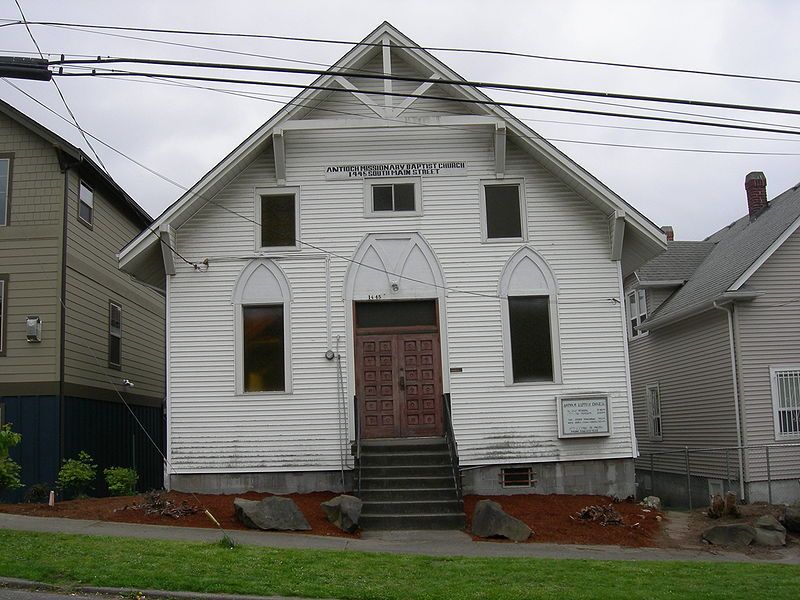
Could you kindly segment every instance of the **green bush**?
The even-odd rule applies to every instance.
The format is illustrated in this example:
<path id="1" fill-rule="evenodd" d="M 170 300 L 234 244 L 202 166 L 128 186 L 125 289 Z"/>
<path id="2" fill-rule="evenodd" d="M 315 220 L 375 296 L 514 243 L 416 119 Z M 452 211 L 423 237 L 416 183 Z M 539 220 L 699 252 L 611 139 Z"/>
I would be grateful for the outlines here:
<path id="1" fill-rule="evenodd" d="M 30 486 L 26 491 L 22 500 L 26 503 L 44 503 L 48 502 L 49 498 L 50 487 L 44 483 L 37 483 Z"/>
<path id="2" fill-rule="evenodd" d="M 109 492 L 112 496 L 129 496 L 135 494 L 135 489 L 138 479 L 138 475 L 134 469 L 122 467 L 111 467 L 104 470 L 104 474 Z"/>
<path id="3" fill-rule="evenodd" d="M 76 459 L 65 459 L 56 480 L 57 487 L 63 492 L 77 498 L 86 497 L 95 480 L 96 476 L 97 465 L 93 464 L 91 456 L 84 451 L 80 451 Z"/>
<path id="4" fill-rule="evenodd" d="M 8 456 L 10 448 L 14 447 L 21 442 L 22 436 L 16 433 L 11 430 L 11 424 L 6 424 L 0 427 L 0 493 L 22 487 L 20 476 L 21 466 Z"/>

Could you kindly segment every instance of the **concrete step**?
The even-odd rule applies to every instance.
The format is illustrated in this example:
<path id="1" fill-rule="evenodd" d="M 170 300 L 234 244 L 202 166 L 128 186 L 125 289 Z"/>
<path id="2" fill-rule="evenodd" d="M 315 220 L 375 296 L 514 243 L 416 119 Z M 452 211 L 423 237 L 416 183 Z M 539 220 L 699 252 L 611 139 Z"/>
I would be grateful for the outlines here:
<path id="1" fill-rule="evenodd" d="M 418 515 L 459 513 L 461 509 L 459 502 L 455 499 L 441 500 L 429 500 L 408 501 L 404 500 L 396 501 L 365 501 L 362 508 L 362 516 L 369 515 L 379 515 L 383 514 L 400 515 L 411 514 Z"/>
<path id="2" fill-rule="evenodd" d="M 412 488 L 408 489 L 398 488 L 376 489 L 362 489 L 360 497 L 364 502 L 399 501 L 444 500 L 457 500 L 457 491 L 450 481 L 450 487 L 434 488 Z"/>
<path id="3" fill-rule="evenodd" d="M 387 477 L 392 478 L 407 477 L 411 478 L 420 477 L 453 477 L 453 470 L 451 465 L 447 464 L 443 465 L 427 465 L 405 466 L 361 466 L 361 478 L 380 478 Z"/>
<path id="4" fill-rule="evenodd" d="M 362 515 L 359 522 L 361 527 L 366 530 L 413 530 L 417 529 L 440 530 L 465 529 L 465 517 L 463 513 L 443 513 L 441 514 L 384 514 Z"/>
<path id="5" fill-rule="evenodd" d="M 404 448 L 402 452 L 366 454 L 362 453 L 361 460 L 362 467 L 373 466 L 422 466 L 433 465 L 437 466 L 446 465 L 448 466 L 452 464 L 449 452 L 436 451 L 428 452 L 417 451 L 413 452 L 407 451 Z"/>
<path id="6" fill-rule="evenodd" d="M 426 438 L 386 438 L 366 440 L 361 440 L 361 447 L 362 453 L 374 453 L 402 451 L 423 451 L 437 449 L 448 449 L 446 440 L 441 437 L 428 437 Z"/>
<path id="7" fill-rule="evenodd" d="M 361 486 L 362 491 L 397 489 L 411 489 L 415 490 L 422 489 L 438 489 L 450 487 L 454 486 L 452 471 L 446 476 L 425 476 L 375 477 L 368 476 L 362 473 Z"/>

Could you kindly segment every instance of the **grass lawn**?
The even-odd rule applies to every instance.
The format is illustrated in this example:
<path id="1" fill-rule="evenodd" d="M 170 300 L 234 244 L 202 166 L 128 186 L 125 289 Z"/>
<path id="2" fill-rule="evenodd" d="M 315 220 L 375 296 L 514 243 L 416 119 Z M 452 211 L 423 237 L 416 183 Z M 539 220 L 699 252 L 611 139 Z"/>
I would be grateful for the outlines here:
<path id="1" fill-rule="evenodd" d="M 266 595 L 279 595 L 350 599 L 460 599 L 518 599 L 536 598 L 625 600 L 769 598 L 773 600 L 796 599 L 800 585 L 800 566 L 763 564 L 595 561 L 516 558 L 485 558 L 437 557 L 336 551 L 290 550 L 243 546 L 230 549 L 219 544 L 175 542 L 0 530 L 0 575 L 66 585 L 85 585 Z"/>

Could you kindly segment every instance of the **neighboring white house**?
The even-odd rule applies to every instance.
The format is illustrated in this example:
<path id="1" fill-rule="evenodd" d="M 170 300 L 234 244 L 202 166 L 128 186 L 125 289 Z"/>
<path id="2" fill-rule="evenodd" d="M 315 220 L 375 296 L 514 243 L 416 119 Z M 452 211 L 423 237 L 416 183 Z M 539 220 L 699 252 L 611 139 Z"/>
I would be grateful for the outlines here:
<path id="1" fill-rule="evenodd" d="M 630 325 L 630 357 L 636 426 L 642 458 L 636 464 L 641 493 L 654 493 L 674 504 L 687 504 L 689 486 L 696 506 L 707 502 L 709 494 L 732 490 L 748 501 L 796 502 L 800 497 L 800 230 L 800 192 L 797 185 L 767 203 L 765 175 L 759 171 L 745 177 L 749 213 L 702 241 L 670 241 L 666 252 L 638 268 L 625 282 Z M 691 479 L 687 478 L 687 448 Z"/>
<path id="2" fill-rule="evenodd" d="M 120 253 L 120 268 L 167 291 L 169 481 L 173 489 L 231 491 L 253 489 L 280 492 L 348 488 L 354 463 L 350 445 L 360 439 L 442 436 L 446 431 L 448 397 L 465 491 L 633 494 L 635 446 L 627 355 L 622 278 L 666 247 L 661 230 L 503 108 L 479 103 L 489 98 L 473 87 L 413 80 L 453 80 L 461 77 L 385 22 L 245 141 L 155 221 L 153 232 L 144 232 Z M 357 74 L 373 72 L 395 79 L 369 79 Z"/>

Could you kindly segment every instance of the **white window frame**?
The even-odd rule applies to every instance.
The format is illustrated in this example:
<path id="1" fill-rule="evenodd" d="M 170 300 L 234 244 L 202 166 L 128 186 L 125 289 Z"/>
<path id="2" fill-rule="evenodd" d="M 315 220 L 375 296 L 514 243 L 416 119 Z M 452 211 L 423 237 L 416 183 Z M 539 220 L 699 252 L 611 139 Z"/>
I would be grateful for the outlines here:
<path id="1" fill-rule="evenodd" d="M 0 226 L 7 226 L 9 222 L 10 210 L 11 190 L 13 163 L 13 155 L 0 155 L 0 162 L 6 161 L 8 163 L 7 176 L 4 193 L 5 193 L 5 205 L 2 212 L 0 212 Z"/>
<path id="2" fill-rule="evenodd" d="M 661 399 L 660 387 L 660 383 L 651 383 L 646 386 L 645 393 L 645 401 L 647 417 L 649 439 L 655 441 L 663 441 L 663 411 Z M 655 400 L 657 401 L 657 410 L 654 410 L 656 407 L 653 402 L 652 392 L 655 391 Z M 659 424 L 656 432 L 656 421 Z"/>
<path id="3" fill-rule="evenodd" d="M 254 246 L 257 253 L 295 252 L 301 250 L 300 223 L 300 187 L 287 187 L 263 187 L 255 188 L 254 195 L 254 212 L 255 216 L 254 233 Z M 287 246 L 261 246 L 262 233 L 261 230 L 261 202 L 262 196 L 280 196 L 283 195 L 294 195 L 295 221 L 295 244 Z"/>
<path id="4" fill-rule="evenodd" d="M 80 222 L 91 228 L 93 227 L 94 215 L 94 192 L 92 187 L 87 184 L 82 180 L 80 179 L 78 189 L 78 210 L 77 215 Z M 88 221 L 81 216 L 81 205 L 87 206 L 90 210 L 90 217 Z M 89 202 L 85 202 L 81 193 L 84 188 L 90 192 Z"/>
<path id="5" fill-rule="evenodd" d="M 0 356 L 6 356 L 7 313 L 8 313 L 7 303 L 8 297 L 8 286 L 9 276 L 6 274 L 0 274 Z"/>
<path id="6" fill-rule="evenodd" d="M 119 341 L 120 350 L 119 355 L 119 362 L 117 363 L 112 362 L 110 348 L 108 354 L 108 366 L 115 369 L 121 369 L 122 363 L 122 305 L 113 301 L 109 301 L 109 323 L 108 330 L 109 342 L 111 337 L 116 337 Z M 112 318 L 114 306 L 118 309 L 119 315 L 119 328 L 114 328 Z"/>
<path id="7" fill-rule="evenodd" d="M 421 189 L 421 178 L 417 177 L 397 177 L 393 178 L 368 178 L 364 180 L 364 213 L 366 218 L 391 218 L 418 217 L 423 215 L 423 211 Z M 372 188 L 376 186 L 384 186 L 394 184 L 414 184 L 414 205 L 415 207 L 413 211 L 375 211 L 373 208 L 372 193 Z"/>
<path id="8" fill-rule="evenodd" d="M 646 336 L 650 333 L 646 330 L 637 330 L 635 327 L 644 323 L 648 315 L 646 290 L 642 288 L 636 288 L 627 292 L 625 298 L 625 308 L 626 320 L 629 340 L 638 339 Z M 632 309 L 631 296 L 635 296 L 637 301 L 637 307 L 643 306 L 644 310 L 639 309 L 636 314 L 632 314 Z M 637 322 L 633 324 L 634 319 Z"/>
<path id="9" fill-rule="evenodd" d="M 526 242 L 528 239 L 527 212 L 527 204 L 525 194 L 525 183 L 523 178 L 507 178 L 501 179 L 481 180 L 479 184 L 480 188 L 480 203 L 481 237 L 482 243 L 493 243 Z M 519 202 L 521 237 L 501 238 L 489 238 L 486 210 L 486 187 L 505 185 L 517 185 L 519 192 Z"/>
<path id="10" fill-rule="evenodd" d="M 232 300 L 235 325 L 235 395 L 249 397 L 284 396 L 292 394 L 291 344 L 291 293 L 288 281 L 281 269 L 271 259 L 257 259 L 250 262 L 243 270 L 234 288 Z M 244 335 L 243 306 L 268 306 L 270 305 L 283 305 L 284 359 L 284 390 L 262 391 L 244 391 Z M 257 297 L 247 293 L 247 285 L 251 276 L 261 267 L 265 267 L 275 278 L 278 283 L 279 290 L 273 289 Z"/>
<path id="11" fill-rule="evenodd" d="M 780 411 L 785 409 L 781 409 L 778 382 L 778 374 L 783 372 L 794 371 L 800 372 L 800 364 L 792 364 L 788 365 L 778 365 L 770 367 L 770 381 L 773 410 L 775 441 L 788 440 L 796 440 L 800 439 L 800 431 L 793 433 L 783 433 L 780 429 Z M 794 399 L 798 404 L 798 409 L 800 409 L 800 398 Z"/>

